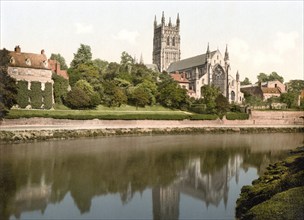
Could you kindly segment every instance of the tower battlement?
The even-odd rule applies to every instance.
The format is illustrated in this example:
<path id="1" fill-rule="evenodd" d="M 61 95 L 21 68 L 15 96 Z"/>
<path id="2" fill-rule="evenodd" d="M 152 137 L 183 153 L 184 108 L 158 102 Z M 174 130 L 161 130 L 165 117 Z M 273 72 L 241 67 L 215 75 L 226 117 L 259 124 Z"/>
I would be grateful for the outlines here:
<path id="1" fill-rule="evenodd" d="M 170 63 L 175 62 L 180 60 L 180 23 L 179 14 L 177 15 L 176 24 L 172 25 L 171 17 L 166 25 L 165 20 L 164 11 L 162 14 L 161 23 L 157 25 L 157 20 L 155 15 L 154 26 L 153 51 L 152 58 L 153 56 L 153 64 L 157 64 L 159 71 L 163 71 L 168 69 Z"/>

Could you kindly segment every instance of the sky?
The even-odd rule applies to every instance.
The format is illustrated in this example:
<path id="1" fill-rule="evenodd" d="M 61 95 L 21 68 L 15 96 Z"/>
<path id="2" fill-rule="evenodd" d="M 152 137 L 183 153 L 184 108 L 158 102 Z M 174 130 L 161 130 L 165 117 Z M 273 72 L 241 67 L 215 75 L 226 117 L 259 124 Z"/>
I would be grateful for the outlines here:
<path id="1" fill-rule="evenodd" d="M 125 51 L 139 60 L 142 55 L 145 64 L 152 63 L 153 35 L 154 16 L 159 24 L 163 10 L 167 22 L 171 19 L 174 26 L 178 12 L 180 17 L 181 59 L 192 57 L 206 52 L 208 42 L 211 51 L 219 49 L 223 55 L 227 44 L 230 58 L 232 76 L 239 70 L 241 81 L 247 76 L 253 83 L 257 81 L 256 76 L 262 72 L 268 74 L 274 71 L 283 76 L 286 82 L 293 79 L 304 79 L 303 66 L 303 1 L 10 1 L 0 0 L 1 14 L 0 21 L 0 48 L 14 50 L 15 45 L 20 45 L 22 52 L 40 53 L 43 48 L 49 58 L 52 53 L 60 53 L 69 65 L 81 44 L 89 45 L 93 55 L 93 59 L 98 58 L 111 62 L 120 62 L 121 53 Z"/>

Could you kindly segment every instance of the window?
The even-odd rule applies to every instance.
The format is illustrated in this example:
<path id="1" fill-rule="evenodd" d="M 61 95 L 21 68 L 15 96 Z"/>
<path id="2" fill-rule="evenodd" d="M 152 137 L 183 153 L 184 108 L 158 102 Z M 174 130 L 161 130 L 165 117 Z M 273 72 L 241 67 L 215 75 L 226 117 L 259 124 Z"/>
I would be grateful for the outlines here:
<path id="1" fill-rule="evenodd" d="M 15 64 L 15 60 L 12 56 L 10 59 L 10 63 L 13 64 Z"/>
<path id="2" fill-rule="evenodd" d="M 30 66 L 31 64 L 31 62 L 29 58 L 25 58 L 27 59 L 25 61 L 26 65 Z"/>
<path id="3" fill-rule="evenodd" d="M 172 40 L 172 46 L 175 46 L 175 37 L 173 37 Z"/>
<path id="4" fill-rule="evenodd" d="M 231 91 L 231 100 L 234 101 L 235 101 L 235 92 L 233 91 Z"/>
<path id="5" fill-rule="evenodd" d="M 168 35 L 167 40 L 167 44 L 169 47 L 170 43 L 170 39 Z"/>

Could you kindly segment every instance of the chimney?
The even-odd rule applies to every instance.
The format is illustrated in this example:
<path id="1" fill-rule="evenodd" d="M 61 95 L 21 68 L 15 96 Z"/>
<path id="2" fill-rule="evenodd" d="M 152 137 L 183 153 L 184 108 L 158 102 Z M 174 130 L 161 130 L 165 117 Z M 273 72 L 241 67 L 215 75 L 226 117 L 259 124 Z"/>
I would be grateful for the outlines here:
<path id="1" fill-rule="evenodd" d="M 43 48 L 41 51 L 42 56 L 43 55 L 45 54 L 45 50 Z"/>
<path id="2" fill-rule="evenodd" d="M 18 53 L 21 53 L 21 49 L 19 45 L 15 47 L 14 51 Z"/>

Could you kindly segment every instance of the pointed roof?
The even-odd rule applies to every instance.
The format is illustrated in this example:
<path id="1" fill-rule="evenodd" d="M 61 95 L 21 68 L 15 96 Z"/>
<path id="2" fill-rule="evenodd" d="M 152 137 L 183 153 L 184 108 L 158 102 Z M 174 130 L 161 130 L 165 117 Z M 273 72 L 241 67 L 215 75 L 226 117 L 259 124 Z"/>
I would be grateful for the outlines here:
<path id="1" fill-rule="evenodd" d="M 171 73 L 177 71 L 184 70 L 193 67 L 205 65 L 206 59 L 206 54 L 203 54 L 196 56 L 181 60 L 170 64 L 170 65 L 168 68 L 167 72 Z M 210 53 L 211 57 L 218 51 L 214 51 Z"/>

